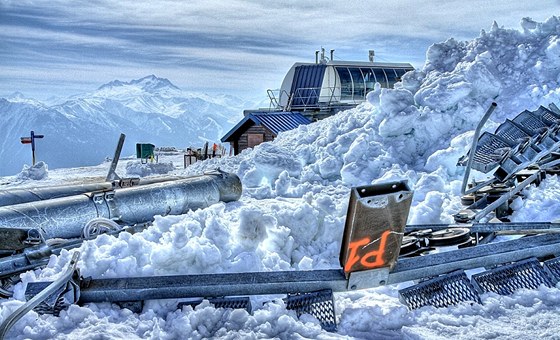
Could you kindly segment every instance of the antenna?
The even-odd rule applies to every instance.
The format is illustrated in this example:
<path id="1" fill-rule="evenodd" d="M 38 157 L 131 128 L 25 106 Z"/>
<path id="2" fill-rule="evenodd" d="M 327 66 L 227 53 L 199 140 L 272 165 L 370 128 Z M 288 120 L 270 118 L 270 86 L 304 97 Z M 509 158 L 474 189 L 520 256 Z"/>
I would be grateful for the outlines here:
<path id="1" fill-rule="evenodd" d="M 373 63 L 374 61 L 375 54 L 374 50 L 369 50 L 369 61 Z"/>

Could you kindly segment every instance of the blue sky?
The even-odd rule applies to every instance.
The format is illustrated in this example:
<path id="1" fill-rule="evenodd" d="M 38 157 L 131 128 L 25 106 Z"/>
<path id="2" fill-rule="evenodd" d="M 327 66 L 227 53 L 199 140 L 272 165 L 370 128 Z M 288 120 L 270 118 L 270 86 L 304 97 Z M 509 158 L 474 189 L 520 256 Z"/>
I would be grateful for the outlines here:
<path id="1" fill-rule="evenodd" d="M 65 1 L 0 0 L 0 97 L 18 91 L 33 98 L 44 99 L 54 96 L 66 97 L 78 93 L 92 91 L 101 85 L 116 79 L 127 81 L 152 74 L 166 78 L 183 90 L 211 93 L 228 93 L 248 98 L 265 97 L 267 88 L 278 88 L 286 72 L 294 62 L 314 61 L 314 51 L 323 47 L 327 50 L 335 49 L 335 60 L 367 61 L 368 50 L 375 49 L 377 61 L 411 62 L 415 67 L 422 67 L 426 50 L 431 44 L 452 37 L 459 40 L 471 39 L 478 36 L 481 29 L 489 29 L 494 20 L 501 26 L 518 29 L 522 17 L 529 17 L 540 22 L 555 14 L 560 14 L 560 0 L 516 1 L 507 0 L 435 1 L 422 0 L 362 1 L 291 0 L 287 1 L 224 0 L 190 1 L 152 0 L 87 0 Z"/>

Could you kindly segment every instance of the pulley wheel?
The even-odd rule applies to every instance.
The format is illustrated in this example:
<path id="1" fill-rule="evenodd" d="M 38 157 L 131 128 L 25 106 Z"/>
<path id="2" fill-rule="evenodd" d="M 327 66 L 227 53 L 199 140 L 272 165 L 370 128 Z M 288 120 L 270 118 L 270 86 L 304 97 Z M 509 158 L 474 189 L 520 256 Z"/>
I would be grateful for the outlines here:
<path id="1" fill-rule="evenodd" d="M 470 229 L 466 228 L 449 228 L 442 230 L 433 232 L 432 234 L 427 237 L 430 243 L 430 246 L 443 246 L 458 245 L 466 242 L 471 239 L 470 233 Z"/>
<path id="2" fill-rule="evenodd" d="M 400 250 L 400 256 L 405 256 L 413 254 L 419 250 L 420 248 L 420 243 L 417 237 L 413 236 L 403 236 L 402 242 Z"/>

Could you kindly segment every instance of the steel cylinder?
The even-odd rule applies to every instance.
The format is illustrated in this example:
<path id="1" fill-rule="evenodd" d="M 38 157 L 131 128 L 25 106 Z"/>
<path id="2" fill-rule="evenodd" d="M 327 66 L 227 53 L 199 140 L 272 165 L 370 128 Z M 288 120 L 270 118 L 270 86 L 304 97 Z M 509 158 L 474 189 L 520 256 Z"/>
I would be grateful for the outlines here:
<path id="1" fill-rule="evenodd" d="M 0 228 L 39 228 L 46 239 L 55 238 L 68 238 L 79 237 L 85 224 L 94 218 L 101 217 L 111 219 L 126 225 L 152 221 L 155 215 L 176 215 L 183 214 L 191 210 L 207 207 L 220 201 L 227 202 L 237 200 L 241 195 L 242 187 L 239 178 L 234 174 L 219 172 L 214 172 L 203 175 L 177 180 L 113 190 L 78 195 L 0 207 Z"/>
<path id="2" fill-rule="evenodd" d="M 71 184 L 51 186 L 25 188 L 17 189 L 0 190 L 0 207 L 5 206 L 38 201 L 71 196 L 97 191 L 112 190 L 115 186 L 112 182 L 92 182 L 94 183 Z M 163 177 L 156 177 L 146 178 L 139 180 L 137 185 L 144 185 L 167 181 L 179 180 L 185 178 L 170 176 Z"/>

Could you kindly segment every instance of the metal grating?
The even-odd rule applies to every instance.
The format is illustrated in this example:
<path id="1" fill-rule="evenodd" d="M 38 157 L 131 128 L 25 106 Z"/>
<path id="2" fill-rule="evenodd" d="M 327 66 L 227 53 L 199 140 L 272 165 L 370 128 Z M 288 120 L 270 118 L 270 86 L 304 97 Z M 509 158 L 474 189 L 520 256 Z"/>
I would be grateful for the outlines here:
<path id="1" fill-rule="evenodd" d="M 506 141 L 491 133 L 485 132 L 479 139 L 476 151 L 473 160 L 472 168 L 481 171 L 485 173 L 491 170 L 498 165 L 508 151 L 513 147 Z"/>
<path id="2" fill-rule="evenodd" d="M 42 301 L 33 309 L 39 314 L 51 314 L 55 316 L 59 316 L 60 312 L 76 302 L 77 286 L 71 281 L 64 285 L 63 285 Z M 26 300 L 28 301 L 47 288 L 52 282 L 34 282 L 32 283 L 28 283 L 25 293 Z"/>
<path id="3" fill-rule="evenodd" d="M 516 126 L 512 121 L 508 120 L 498 127 L 495 134 L 511 142 L 517 144 L 526 140 L 531 137 L 530 135 L 517 126 Z"/>
<path id="4" fill-rule="evenodd" d="M 529 289 L 535 289 L 543 284 L 551 288 L 552 283 L 540 263 L 535 257 L 530 259 L 521 261 L 511 264 L 502 266 L 482 273 L 476 274 L 472 276 L 472 282 L 476 289 L 481 293 L 493 292 L 502 295 L 508 295 L 513 293 L 517 290 L 524 288 Z"/>
<path id="5" fill-rule="evenodd" d="M 530 133 L 534 135 L 539 133 L 548 128 L 548 125 L 538 116 L 528 111 L 524 111 L 514 118 L 513 121 L 518 124 L 522 126 L 526 129 L 530 131 Z"/>
<path id="6" fill-rule="evenodd" d="M 252 308 L 251 303 L 249 297 L 220 297 L 218 298 L 211 298 L 207 299 L 215 308 L 236 309 L 244 309 L 251 314 Z M 190 306 L 194 308 L 201 303 L 202 303 L 203 299 L 199 299 L 191 300 L 188 301 L 180 302 L 177 307 L 180 309 L 184 306 Z"/>
<path id="7" fill-rule="evenodd" d="M 550 125 L 555 124 L 559 124 L 560 122 L 560 115 L 557 114 L 550 110 L 549 110 L 542 106 L 540 106 L 537 110 L 533 112 L 536 115 L 540 117 L 546 123 Z"/>
<path id="8" fill-rule="evenodd" d="M 544 268 L 547 272 L 553 283 L 557 283 L 560 282 L 560 258 L 553 258 L 555 259 L 548 260 L 544 262 Z"/>
<path id="9" fill-rule="evenodd" d="M 473 302 L 480 303 L 480 299 L 475 289 L 464 272 L 462 270 L 434 278 L 420 283 L 414 286 L 403 289 L 399 291 L 399 299 L 412 310 L 429 305 L 440 308 L 445 307 L 463 302 Z"/>
<path id="10" fill-rule="evenodd" d="M 323 329 L 330 332 L 334 332 L 337 328 L 334 306 L 334 302 L 332 290 L 328 289 L 315 292 L 298 294 L 290 294 L 284 299 L 287 309 L 296 311 L 298 318 L 303 314 L 310 314 L 319 320 Z"/>

